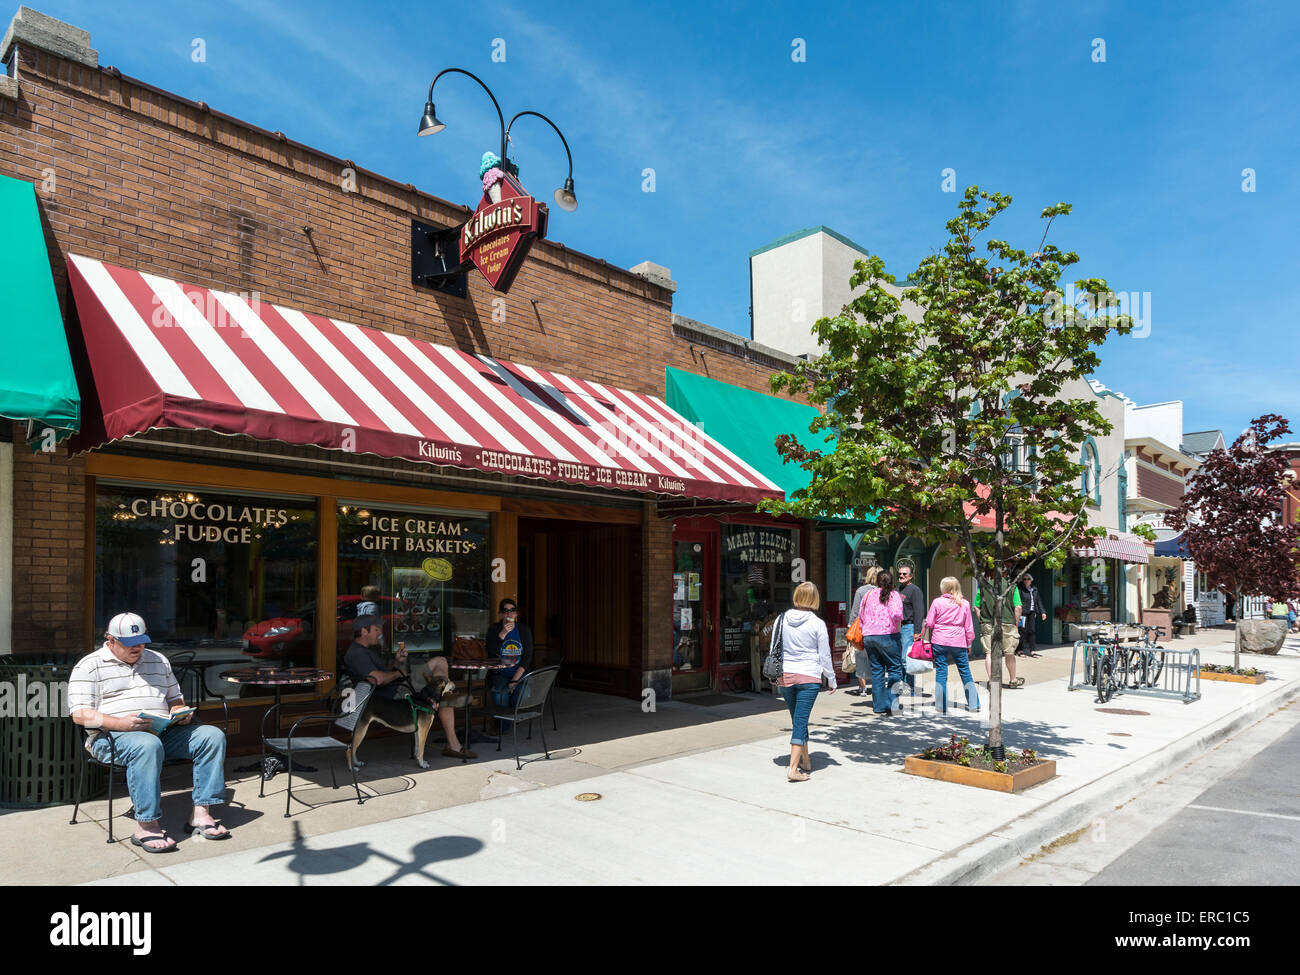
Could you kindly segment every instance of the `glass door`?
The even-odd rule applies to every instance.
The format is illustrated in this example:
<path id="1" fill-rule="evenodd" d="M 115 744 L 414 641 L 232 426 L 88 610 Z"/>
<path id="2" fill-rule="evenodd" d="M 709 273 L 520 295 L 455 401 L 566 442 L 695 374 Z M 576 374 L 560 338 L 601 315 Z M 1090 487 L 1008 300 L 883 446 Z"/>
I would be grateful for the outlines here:
<path id="1" fill-rule="evenodd" d="M 717 656 L 713 645 L 716 633 L 710 588 L 712 583 L 711 537 L 705 532 L 676 531 L 674 535 L 673 562 L 673 673 L 711 672 Z"/>

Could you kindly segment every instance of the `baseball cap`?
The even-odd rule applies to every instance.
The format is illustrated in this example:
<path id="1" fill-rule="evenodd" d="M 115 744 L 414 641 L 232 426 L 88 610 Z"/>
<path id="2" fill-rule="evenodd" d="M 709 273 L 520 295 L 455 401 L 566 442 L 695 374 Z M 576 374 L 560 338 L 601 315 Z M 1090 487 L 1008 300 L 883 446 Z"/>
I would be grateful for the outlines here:
<path id="1" fill-rule="evenodd" d="M 118 640 L 122 645 L 130 647 L 151 642 L 146 630 L 145 622 L 139 615 L 131 613 L 120 613 L 109 622 L 107 633 Z"/>
<path id="2" fill-rule="evenodd" d="M 354 633 L 371 626 L 384 626 L 384 621 L 382 617 L 374 614 L 366 614 L 362 615 L 358 615 L 353 622 Z"/>

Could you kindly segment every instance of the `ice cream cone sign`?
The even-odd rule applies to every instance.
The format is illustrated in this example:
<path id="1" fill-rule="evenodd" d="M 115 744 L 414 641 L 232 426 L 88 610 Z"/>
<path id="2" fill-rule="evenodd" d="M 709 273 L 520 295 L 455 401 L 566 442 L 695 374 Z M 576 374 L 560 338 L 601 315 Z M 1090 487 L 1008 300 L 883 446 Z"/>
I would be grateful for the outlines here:
<path id="1" fill-rule="evenodd" d="M 495 153 L 488 151 L 483 154 L 480 170 L 480 174 L 484 193 L 492 203 L 499 203 L 501 199 L 501 193 L 500 182 L 505 179 L 505 174 L 501 167 L 500 157 Z"/>
<path id="2" fill-rule="evenodd" d="M 497 153 L 485 152 L 482 157 L 480 172 L 484 194 L 477 208 L 460 231 L 460 260 L 472 262 L 494 289 L 504 292 L 508 290 L 535 237 L 545 237 L 548 209 L 525 192 L 515 175 L 507 170 Z"/>

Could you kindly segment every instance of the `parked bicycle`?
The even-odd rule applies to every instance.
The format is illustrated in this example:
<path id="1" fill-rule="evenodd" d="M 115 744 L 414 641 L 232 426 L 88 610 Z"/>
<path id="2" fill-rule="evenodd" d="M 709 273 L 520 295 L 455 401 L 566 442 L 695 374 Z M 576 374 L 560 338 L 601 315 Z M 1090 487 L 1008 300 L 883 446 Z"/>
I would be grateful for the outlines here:
<path id="1" fill-rule="evenodd" d="M 1158 640 L 1167 634 L 1163 627 L 1147 625 L 1139 625 L 1142 634 L 1141 643 L 1128 650 L 1127 671 L 1133 682 L 1132 687 L 1155 687 L 1163 670 L 1165 659 L 1165 649 L 1159 646 Z"/>
<path id="2" fill-rule="evenodd" d="M 1086 653 L 1084 673 L 1090 677 L 1086 682 L 1092 684 L 1097 690 L 1097 702 L 1107 703 L 1118 688 L 1127 685 L 1129 670 L 1129 653 L 1120 634 L 1121 627 L 1128 625 L 1109 621 L 1094 621 L 1090 628 L 1090 642 L 1102 646 L 1101 651 L 1089 647 Z M 1109 628 L 1109 633 L 1100 632 Z"/>

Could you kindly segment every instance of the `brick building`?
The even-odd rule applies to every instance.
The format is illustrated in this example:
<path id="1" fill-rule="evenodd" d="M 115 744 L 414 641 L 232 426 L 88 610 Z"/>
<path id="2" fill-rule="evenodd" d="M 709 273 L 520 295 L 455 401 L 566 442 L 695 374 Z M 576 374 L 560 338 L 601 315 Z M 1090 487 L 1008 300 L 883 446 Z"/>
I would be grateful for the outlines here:
<path id="1" fill-rule="evenodd" d="M 242 659 L 310 661 L 332 671 L 362 586 L 378 585 L 390 618 L 390 638 L 445 652 L 456 637 L 481 638 L 501 596 L 517 594 L 544 658 L 565 658 L 561 682 L 628 696 L 720 683 L 733 670 L 719 659 L 724 558 L 706 547 L 701 579 L 681 579 L 674 530 L 689 528 L 721 540 L 743 523 L 776 532 L 824 590 L 824 541 L 807 523 L 773 519 L 710 491 L 633 490 L 434 464 L 363 449 L 350 454 L 314 441 L 256 437 L 205 421 L 173 422 L 111 438 L 103 408 L 116 360 L 105 337 L 116 307 L 103 290 L 145 282 L 159 294 L 253 297 L 261 309 L 376 330 L 388 341 L 421 340 L 496 367 L 510 363 L 612 388 L 622 398 L 665 396 L 665 368 L 679 369 L 750 390 L 767 390 L 769 376 L 794 360 L 672 315 L 673 283 L 651 264 L 634 273 L 544 239 L 537 240 L 507 295 L 498 294 L 472 269 L 464 299 L 413 285 L 411 266 L 412 220 L 449 228 L 466 222 L 470 210 L 102 66 L 85 33 L 23 8 L 5 36 L 0 94 L 0 175 L 35 185 L 44 239 L 82 395 L 83 432 L 52 450 L 32 449 L 27 423 L 12 423 L 12 651 L 89 650 L 109 616 L 128 607 L 145 614 L 155 641 L 212 662 L 204 693 L 217 692 L 220 672 Z M 787 600 L 792 568 L 766 564 L 749 568 L 760 599 Z M 395 562 L 383 547 L 437 553 L 434 535 L 458 537 L 463 550 L 430 569 L 428 558 Z M 698 664 L 673 663 L 685 628 L 696 630 Z M 684 615 L 674 598 L 682 581 L 701 589 L 695 612 Z M 337 622 L 315 611 L 335 603 Z"/>

